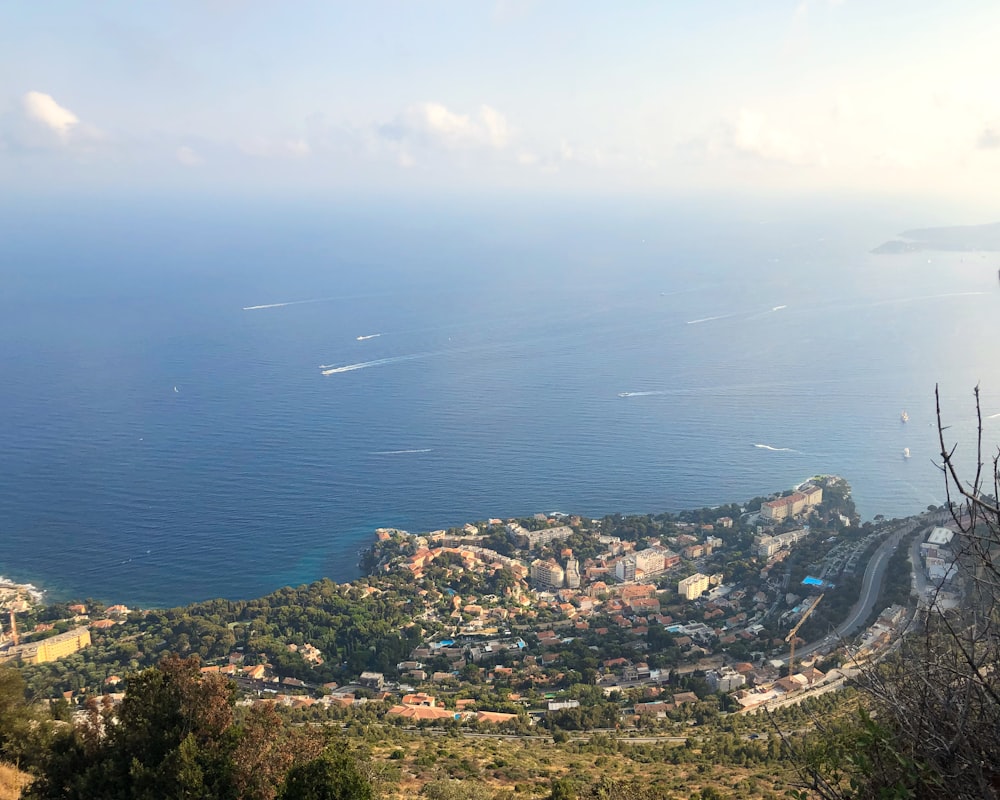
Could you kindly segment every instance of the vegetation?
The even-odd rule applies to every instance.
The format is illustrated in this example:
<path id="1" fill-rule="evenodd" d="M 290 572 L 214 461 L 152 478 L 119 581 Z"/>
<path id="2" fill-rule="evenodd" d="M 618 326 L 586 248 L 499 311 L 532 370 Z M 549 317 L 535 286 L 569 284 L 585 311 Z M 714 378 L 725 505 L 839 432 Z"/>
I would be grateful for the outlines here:
<path id="1" fill-rule="evenodd" d="M 982 424 L 977 387 L 976 406 L 979 428 L 976 469 L 970 482 L 962 479 L 954 461 L 955 447 L 946 445 L 939 403 L 938 423 L 942 470 L 945 474 L 948 501 L 958 533 L 952 543 L 963 601 L 960 605 L 945 605 L 943 588 L 917 612 L 918 633 L 904 638 L 895 656 L 865 669 L 859 682 L 866 700 L 854 724 L 839 730 L 830 730 L 805 757 L 804 776 L 815 794 L 824 799 L 910 798 L 987 800 L 1000 797 L 1000 650 L 1000 509 L 995 498 L 1000 495 L 1000 452 L 987 462 L 983 457 Z"/>
<path id="2" fill-rule="evenodd" d="M 270 705 L 255 706 L 239 721 L 235 714 L 235 685 L 218 675 L 201 675 L 197 658 L 166 657 L 159 666 L 131 676 L 125 698 L 117 708 L 89 700 L 82 720 L 57 733 L 37 769 L 37 776 L 25 796 L 39 800 L 74 798 L 217 798 L 272 800 L 276 797 L 371 798 L 371 788 L 342 747 L 324 750 L 322 740 L 307 730 L 285 726 Z M 314 786 L 312 793 L 300 793 L 305 783 Z"/>

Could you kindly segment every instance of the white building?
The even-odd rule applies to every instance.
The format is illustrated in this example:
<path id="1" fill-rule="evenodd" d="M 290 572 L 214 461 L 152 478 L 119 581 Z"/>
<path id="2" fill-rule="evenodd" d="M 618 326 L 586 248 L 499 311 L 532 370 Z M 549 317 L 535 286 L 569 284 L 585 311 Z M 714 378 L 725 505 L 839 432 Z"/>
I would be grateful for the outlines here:
<path id="1" fill-rule="evenodd" d="M 561 588 L 565 581 L 565 572 L 561 566 L 552 559 L 545 560 L 537 559 L 530 564 L 530 578 L 533 585 L 537 588 L 548 590 Z"/>
<path id="2" fill-rule="evenodd" d="M 709 589 L 710 581 L 709 576 L 699 573 L 694 574 L 678 582 L 678 594 L 682 596 L 687 600 L 692 600 L 701 596 L 705 591 Z"/>

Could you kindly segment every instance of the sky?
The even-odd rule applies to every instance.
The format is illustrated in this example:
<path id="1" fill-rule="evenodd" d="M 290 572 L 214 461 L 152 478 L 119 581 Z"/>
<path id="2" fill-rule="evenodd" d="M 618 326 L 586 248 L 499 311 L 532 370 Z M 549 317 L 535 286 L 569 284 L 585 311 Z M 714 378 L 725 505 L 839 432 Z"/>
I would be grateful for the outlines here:
<path id="1" fill-rule="evenodd" d="M 0 10 L 0 192 L 11 196 L 71 191 L 276 193 L 281 192 L 380 193 L 501 191 L 650 194 L 857 193 L 939 197 L 979 209 L 987 222 L 1000 184 L 1000 8 L 996 0 L 720 0 L 605 3 L 582 0 L 459 0 L 274 3 L 250 0 L 151 1 L 143 2 L 10 2 Z"/>

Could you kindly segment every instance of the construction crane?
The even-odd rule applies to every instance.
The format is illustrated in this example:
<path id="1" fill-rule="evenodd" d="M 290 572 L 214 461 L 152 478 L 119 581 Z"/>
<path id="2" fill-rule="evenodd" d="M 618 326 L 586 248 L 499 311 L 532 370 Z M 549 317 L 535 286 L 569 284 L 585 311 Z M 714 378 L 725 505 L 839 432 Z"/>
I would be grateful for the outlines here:
<path id="1" fill-rule="evenodd" d="M 790 644 L 790 653 L 788 665 L 788 675 L 790 676 L 794 673 L 795 643 L 796 634 L 806 620 L 814 610 L 825 595 L 825 593 L 819 595 L 804 612 L 799 620 L 791 630 L 784 641 Z"/>

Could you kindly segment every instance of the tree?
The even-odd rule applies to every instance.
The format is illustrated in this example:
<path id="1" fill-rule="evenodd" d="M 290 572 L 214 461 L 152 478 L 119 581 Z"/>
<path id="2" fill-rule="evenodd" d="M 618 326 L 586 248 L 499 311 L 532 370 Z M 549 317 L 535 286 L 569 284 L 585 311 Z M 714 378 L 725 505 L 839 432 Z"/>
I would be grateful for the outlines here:
<path id="1" fill-rule="evenodd" d="M 330 748 L 320 757 L 294 767 L 289 770 L 278 800 L 372 800 L 375 796 L 374 789 L 369 779 L 360 772 L 354 759 L 340 750 Z"/>
<path id="2" fill-rule="evenodd" d="M 13 762 L 31 761 L 30 756 L 36 752 L 48 730 L 28 702 L 25 695 L 25 684 L 18 670 L 8 667 L 0 667 L 0 757 Z"/>
<path id="3" fill-rule="evenodd" d="M 234 716 L 235 686 L 219 673 L 202 675 L 197 657 L 183 659 L 173 654 L 163 659 L 158 666 L 128 677 L 126 694 L 118 708 L 89 699 L 81 722 L 57 737 L 46 753 L 37 778 L 25 795 L 31 799 L 120 798 L 131 800 L 156 800 L 160 798 L 184 798 L 188 800 L 274 800 L 288 770 L 298 761 L 307 762 L 322 750 L 305 729 L 290 730 L 271 708 L 252 709 L 241 723 Z"/>
<path id="4" fill-rule="evenodd" d="M 1000 496 L 1000 451 L 985 459 L 979 389 L 974 390 L 978 426 L 972 480 L 963 479 L 956 459 L 957 445 L 947 445 L 939 397 L 936 391 L 940 452 L 948 502 L 956 533 L 952 541 L 955 575 L 949 585 L 938 585 L 915 613 L 913 629 L 902 641 L 894 656 L 864 669 L 860 681 L 866 703 L 854 729 L 823 742 L 828 756 L 805 769 L 811 787 L 823 798 L 947 798 L 957 800 L 987 800 L 1000 798 L 1000 507 L 994 498 Z M 962 595 L 960 604 L 945 603 L 945 590 Z M 831 768 L 838 761 L 844 772 L 839 775 Z"/>

